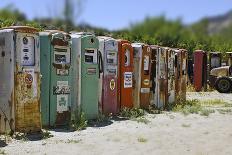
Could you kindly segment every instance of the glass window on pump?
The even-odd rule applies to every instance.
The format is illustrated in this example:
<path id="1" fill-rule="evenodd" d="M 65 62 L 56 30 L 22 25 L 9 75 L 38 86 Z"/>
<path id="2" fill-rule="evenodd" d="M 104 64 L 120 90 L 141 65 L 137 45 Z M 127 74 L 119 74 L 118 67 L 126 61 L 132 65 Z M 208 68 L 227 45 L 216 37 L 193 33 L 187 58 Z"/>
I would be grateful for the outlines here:
<path id="1" fill-rule="evenodd" d="M 129 49 L 126 49 L 125 54 L 125 67 L 130 66 L 130 53 Z"/>
<path id="2" fill-rule="evenodd" d="M 145 55 L 144 58 L 144 75 L 149 75 L 149 65 L 150 61 L 149 63 L 150 59 L 148 55 Z"/>
<path id="3" fill-rule="evenodd" d="M 35 64 L 35 39 L 32 37 L 23 37 L 21 41 L 20 47 L 21 49 L 21 65 L 24 66 L 34 66 Z"/>
<path id="4" fill-rule="evenodd" d="M 92 64 L 97 64 L 98 63 L 97 50 L 93 49 L 86 49 L 85 52 L 85 63 Z"/>

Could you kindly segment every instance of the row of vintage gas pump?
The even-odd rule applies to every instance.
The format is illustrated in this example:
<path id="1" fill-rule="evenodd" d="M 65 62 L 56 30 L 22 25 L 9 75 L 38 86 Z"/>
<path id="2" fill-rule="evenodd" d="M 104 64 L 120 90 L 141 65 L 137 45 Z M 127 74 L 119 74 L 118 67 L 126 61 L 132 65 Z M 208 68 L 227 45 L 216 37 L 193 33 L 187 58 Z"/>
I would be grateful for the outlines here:
<path id="1" fill-rule="evenodd" d="M 97 37 L 90 33 L 84 33 L 70 32 L 69 34 L 61 31 L 51 30 L 40 32 L 35 28 L 21 26 L 5 28 L 0 30 L 0 105 L 0 131 L 5 132 L 9 130 L 24 132 L 31 132 L 40 131 L 42 127 L 52 127 L 68 125 L 70 120 L 77 119 L 82 112 L 87 119 L 94 119 L 98 117 L 99 113 L 117 115 L 122 108 L 141 108 L 148 109 L 150 105 L 162 109 L 173 103 L 179 99 L 185 99 L 186 95 L 187 71 L 187 59 L 188 55 L 187 50 L 166 48 L 140 43 L 133 43 L 123 40 L 118 40 L 108 37 Z"/>

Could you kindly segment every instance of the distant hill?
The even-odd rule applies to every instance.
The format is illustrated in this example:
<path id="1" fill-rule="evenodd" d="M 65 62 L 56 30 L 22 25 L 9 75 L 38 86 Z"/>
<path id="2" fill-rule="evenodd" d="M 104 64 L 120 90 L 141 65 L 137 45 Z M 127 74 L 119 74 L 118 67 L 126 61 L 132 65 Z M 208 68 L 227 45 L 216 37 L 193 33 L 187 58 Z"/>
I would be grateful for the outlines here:
<path id="1" fill-rule="evenodd" d="M 207 20 L 208 22 L 207 31 L 209 35 L 216 34 L 220 33 L 221 32 L 225 29 L 232 28 L 232 10 L 222 15 L 220 15 L 213 17 L 209 17 L 202 20 Z"/>

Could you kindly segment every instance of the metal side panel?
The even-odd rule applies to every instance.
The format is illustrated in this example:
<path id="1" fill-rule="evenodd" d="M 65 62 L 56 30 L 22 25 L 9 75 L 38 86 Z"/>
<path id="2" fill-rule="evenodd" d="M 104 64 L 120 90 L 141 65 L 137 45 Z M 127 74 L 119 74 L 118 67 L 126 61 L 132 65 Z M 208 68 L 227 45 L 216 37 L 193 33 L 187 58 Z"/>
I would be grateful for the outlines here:
<path id="1" fill-rule="evenodd" d="M 175 67 L 174 69 L 175 61 L 175 54 L 173 50 L 169 50 L 168 53 L 168 103 L 171 104 L 175 102 Z"/>
<path id="2" fill-rule="evenodd" d="M 42 77 L 41 80 L 41 112 L 42 126 L 46 127 L 49 126 L 49 115 L 50 111 L 49 107 L 50 93 L 50 67 L 50 60 L 51 44 L 50 39 L 48 35 L 41 35 L 40 38 L 40 64 L 41 62 L 40 68 Z"/>
<path id="3" fill-rule="evenodd" d="M 166 51 L 162 49 L 159 50 L 159 55 L 158 57 L 159 59 L 157 67 L 158 67 L 157 70 L 158 71 L 157 76 L 157 95 L 158 93 L 157 100 L 157 106 L 158 108 L 162 108 L 163 109 L 165 107 L 167 95 L 166 93 L 167 87 L 167 76 L 166 78 L 167 70 L 167 66 L 166 57 L 167 59 Z"/>
<path id="4" fill-rule="evenodd" d="M 98 101 L 100 105 L 99 107 L 102 108 L 99 110 L 102 110 L 103 106 L 103 102 L 104 102 L 103 100 L 104 96 L 103 98 L 104 93 L 103 82 L 105 71 L 105 69 L 106 61 L 104 60 L 105 56 L 105 38 L 98 38 L 99 40 L 99 50 L 102 55 L 103 61 L 104 71 L 101 75 L 100 73 L 99 84 L 99 88 L 98 93 L 99 99 Z"/>
<path id="5" fill-rule="evenodd" d="M 187 87 L 186 89 L 187 83 L 187 72 L 188 68 L 186 67 L 188 67 L 187 63 L 188 57 L 188 52 L 185 50 L 183 50 L 182 53 L 182 72 L 181 87 L 181 96 L 182 100 L 186 100 L 186 95 Z"/>
<path id="6" fill-rule="evenodd" d="M 142 54 L 142 46 L 140 46 L 142 45 L 132 44 L 134 54 L 132 55 L 134 55 L 133 62 L 134 62 L 133 65 L 133 76 L 134 80 L 133 91 L 133 103 L 135 108 L 139 108 L 140 106 L 140 97 L 141 81 L 141 70 L 142 56 L 141 58 Z"/>
<path id="7" fill-rule="evenodd" d="M 78 118 L 79 112 L 79 99 L 78 101 L 79 93 L 78 95 L 79 91 L 79 72 L 79 54 L 78 54 L 80 43 L 79 45 L 80 40 L 78 36 L 74 34 L 71 34 L 72 42 L 71 50 L 72 54 L 72 67 L 71 65 L 72 71 L 72 78 L 71 76 L 72 82 L 71 93 L 72 93 L 71 98 L 71 114 L 72 112 L 71 120 L 76 120 Z"/>
<path id="8" fill-rule="evenodd" d="M 0 132 L 3 133 L 8 133 L 11 129 L 14 130 L 14 125 L 15 121 L 14 114 L 14 39 L 13 41 L 14 34 L 13 30 L 0 30 L 0 73 L 1 71 L 0 78 Z"/>
<path id="9" fill-rule="evenodd" d="M 175 102 L 179 102 L 180 98 L 180 94 L 181 90 L 180 91 L 181 81 L 181 76 L 182 78 L 181 73 L 181 52 L 179 50 L 175 50 Z"/>
<path id="10" fill-rule="evenodd" d="M 159 48 L 156 53 L 156 75 L 155 79 L 156 83 L 155 84 L 155 90 L 154 103 L 156 107 L 159 107 L 159 100 L 160 96 L 159 92 L 160 88 L 159 86 L 160 84 L 159 79 L 160 73 L 159 69 L 160 71 L 160 61 L 159 63 L 160 59 Z"/>
<path id="11" fill-rule="evenodd" d="M 156 71 L 157 67 L 156 68 L 157 64 L 157 55 L 158 47 L 151 46 L 152 50 L 151 61 L 151 80 L 152 84 L 151 91 L 150 95 L 151 97 L 150 101 L 151 105 L 156 105 L 157 98 L 156 95 L 157 95 L 156 88 L 157 80 L 156 82 L 157 69 Z"/>

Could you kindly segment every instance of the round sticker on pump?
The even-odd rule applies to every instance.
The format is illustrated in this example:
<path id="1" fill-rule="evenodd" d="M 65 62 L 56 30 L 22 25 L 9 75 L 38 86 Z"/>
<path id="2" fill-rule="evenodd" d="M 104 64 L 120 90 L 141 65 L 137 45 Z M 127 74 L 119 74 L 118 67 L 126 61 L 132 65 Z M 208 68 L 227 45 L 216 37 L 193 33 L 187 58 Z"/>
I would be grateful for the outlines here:
<path id="1" fill-rule="evenodd" d="M 149 86 L 149 79 L 144 79 L 143 84 L 147 86 L 148 84 Z"/>
<path id="2" fill-rule="evenodd" d="M 115 89 L 115 80 L 113 79 L 111 79 L 110 84 L 110 89 L 113 90 Z"/>
<path id="3" fill-rule="evenodd" d="M 26 74 L 25 77 L 25 83 L 28 85 L 32 85 L 33 81 L 33 76 L 30 74 Z"/>

